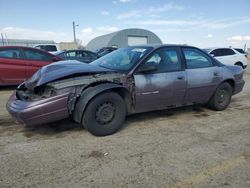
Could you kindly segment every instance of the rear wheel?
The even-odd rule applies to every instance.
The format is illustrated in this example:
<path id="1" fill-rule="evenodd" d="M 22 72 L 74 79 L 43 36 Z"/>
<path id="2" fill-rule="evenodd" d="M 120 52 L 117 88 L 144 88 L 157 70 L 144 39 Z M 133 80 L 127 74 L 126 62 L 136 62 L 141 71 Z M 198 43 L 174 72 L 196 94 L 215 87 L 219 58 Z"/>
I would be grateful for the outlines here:
<path id="1" fill-rule="evenodd" d="M 225 82 L 220 85 L 219 85 L 209 102 L 209 104 L 210 108 L 220 111 L 226 109 L 229 104 L 230 104 L 231 100 L 232 92 L 232 88 L 230 84 L 226 82 Z"/>
<path id="2" fill-rule="evenodd" d="M 85 128 L 92 134 L 96 136 L 104 136 L 112 134 L 118 131 L 121 127 L 125 119 L 126 113 L 125 103 L 121 96 L 119 94 L 112 92 L 107 92 L 99 95 L 95 97 L 91 100 L 86 109 L 84 113 L 82 123 Z"/>

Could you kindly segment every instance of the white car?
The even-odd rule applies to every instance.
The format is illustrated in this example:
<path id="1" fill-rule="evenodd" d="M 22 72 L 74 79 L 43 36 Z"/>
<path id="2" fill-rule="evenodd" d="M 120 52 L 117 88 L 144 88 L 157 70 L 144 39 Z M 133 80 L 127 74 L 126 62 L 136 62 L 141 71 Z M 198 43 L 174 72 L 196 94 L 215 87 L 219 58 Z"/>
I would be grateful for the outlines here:
<path id="1" fill-rule="evenodd" d="M 247 66 L 248 61 L 245 55 L 232 48 L 210 48 L 208 49 L 204 49 L 204 51 L 205 51 L 212 56 L 222 63 L 228 65 L 236 65 L 241 66 L 244 70 Z"/>
<path id="2" fill-rule="evenodd" d="M 34 48 L 38 48 L 39 49 L 44 50 L 53 54 L 58 53 L 56 52 L 60 52 L 58 50 L 58 46 L 55 44 L 40 44 L 42 45 L 38 45 L 34 46 Z"/>

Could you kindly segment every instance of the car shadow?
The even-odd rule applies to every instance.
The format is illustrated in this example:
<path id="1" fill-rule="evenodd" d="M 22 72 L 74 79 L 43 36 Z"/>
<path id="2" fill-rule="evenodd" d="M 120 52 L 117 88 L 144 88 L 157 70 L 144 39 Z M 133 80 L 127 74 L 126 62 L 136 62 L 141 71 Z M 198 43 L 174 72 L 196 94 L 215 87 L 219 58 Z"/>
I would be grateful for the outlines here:
<path id="1" fill-rule="evenodd" d="M 205 107 L 206 106 L 199 105 L 195 105 L 193 106 L 189 106 L 181 107 L 170 109 L 147 112 L 131 115 L 126 118 L 126 121 L 122 129 L 126 129 L 127 126 L 130 126 L 130 124 L 135 123 L 142 121 L 148 121 L 159 118 L 178 118 L 178 116 L 179 114 L 192 112 L 193 117 L 206 117 L 210 115 L 205 111 L 210 110 Z"/>
<path id="2" fill-rule="evenodd" d="M 16 86 L 0 86 L 0 91 L 5 91 L 14 90 L 18 87 Z"/>
<path id="3" fill-rule="evenodd" d="M 78 123 L 76 123 L 72 120 L 70 118 L 58 121 L 51 123 L 39 125 L 31 126 L 25 126 L 23 130 L 21 131 L 23 132 L 25 137 L 29 138 L 38 135 L 55 136 L 62 137 L 62 133 L 69 133 L 77 131 L 84 131 L 84 129 L 82 125 Z M 164 117 L 170 117 L 176 115 L 177 115 L 177 119 L 179 114 L 187 112 L 193 112 L 193 115 L 198 117 L 205 116 L 209 116 L 209 115 L 205 113 L 205 107 L 199 106 L 189 106 L 187 107 L 183 107 L 172 109 L 155 111 L 142 113 L 131 115 L 127 117 L 123 126 L 122 129 L 126 129 L 126 127 L 130 126 L 130 124 L 139 122 L 151 120 Z"/>
<path id="4" fill-rule="evenodd" d="M 79 131 L 83 130 L 83 128 L 81 124 L 73 122 L 73 120 L 69 119 L 65 119 L 51 123 L 38 125 L 30 126 L 25 126 L 22 132 L 25 134 L 23 135 L 29 138 L 32 137 L 36 135 L 44 135 L 51 136 L 58 135 L 64 133 L 69 133 L 75 131 Z"/>

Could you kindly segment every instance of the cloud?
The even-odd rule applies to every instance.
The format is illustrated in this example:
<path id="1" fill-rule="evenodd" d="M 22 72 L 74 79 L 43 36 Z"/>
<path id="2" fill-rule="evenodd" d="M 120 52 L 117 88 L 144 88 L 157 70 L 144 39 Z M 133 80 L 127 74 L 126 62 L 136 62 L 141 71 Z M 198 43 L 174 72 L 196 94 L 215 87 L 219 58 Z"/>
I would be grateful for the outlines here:
<path id="1" fill-rule="evenodd" d="M 92 33 L 92 28 L 88 27 L 89 28 L 85 28 L 80 31 L 83 33 Z"/>
<path id="2" fill-rule="evenodd" d="M 246 36 L 236 35 L 238 36 L 233 36 L 226 39 L 230 41 L 236 41 L 234 42 L 241 41 L 250 41 L 250 35 Z"/>
<path id="3" fill-rule="evenodd" d="M 6 34 L 8 39 L 24 39 L 45 40 L 52 40 L 56 42 L 60 42 L 73 41 L 73 34 L 71 33 L 58 32 L 52 31 L 48 31 L 36 30 L 28 28 L 10 27 L 6 27 L 4 28 L 0 29 L 0 33 Z M 98 36 L 106 34 L 113 32 L 118 31 L 118 28 L 113 26 L 98 26 L 100 27 L 93 28 L 89 27 L 83 28 L 80 30 L 77 29 L 76 38 L 81 39 L 84 45 L 85 45 L 92 39 Z"/>
<path id="4" fill-rule="evenodd" d="M 211 34 L 209 34 L 205 37 L 208 38 L 213 38 L 213 35 Z"/>
<path id="5" fill-rule="evenodd" d="M 182 6 L 171 3 L 167 3 L 167 4 L 162 5 L 164 6 L 156 7 L 150 7 L 147 11 L 147 13 L 152 14 L 153 12 L 153 14 L 165 12 L 174 10 L 176 11 L 180 11 L 186 9 Z"/>
<path id="6" fill-rule="evenodd" d="M 107 11 L 101 11 L 101 13 L 100 11 L 101 15 L 108 16 L 110 13 Z"/>
<path id="7" fill-rule="evenodd" d="M 140 21 L 133 21 L 127 22 L 127 24 L 149 26 L 171 26 L 176 27 L 183 28 L 187 29 L 188 26 L 190 29 L 197 29 L 195 28 L 204 29 L 210 29 L 214 30 L 219 29 L 223 29 L 237 26 L 243 24 L 249 24 L 250 22 L 250 18 L 240 18 L 242 19 L 234 20 L 228 20 L 230 19 L 224 20 L 217 20 L 217 21 L 205 19 L 193 20 L 178 20 L 158 19 L 151 19 Z"/>
<path id="8" fill-rule="evenodd" d="M 119 0 L 119 2 L 123 3 L 127 3 L 132 1 L 134 0 Z"/>
<path id="9" fill-rule="evenodd" d="M 134 10 L 132 11 L 118 15 L 116 18 L 118 20 L 122 20 L 131 18 L 136 17 L 140 17 L 141 15 L 140 16 L 139 11 L 136 11 Z"/>
<path id="10" fill-rule="evenodd" d="M 118 28 L 117 27 L 103 26 L 99 26 L 101 27 L 97 27 L 96 30 L 103 32 L 114 32 L 118 30 Z"/>
<path id="11" fill-rule="evenodd" d="M 3 33 L 7 35 L 7 38 L 14 39 L 24 39 L 43 40 L 53 40 L 57 42 L 67 41 L 71 41 L 73 40 L 73 36 L 72 38 L 65 33 L 64 32 L 60 32 L 48 31 L 32 29 L 28 28 L 12 27 L 6 27 L 1 29 L 0 28 L 0 33 Z"/>
<path id="12" fill-rule="evenodd" d="M 136 0 L 116 0 L 111 2 L 114 4 L 121 3 L 127 3 L 135 1 Z"/>
<path id="13" fill-rule="evenodd" d="M 86 45 L 89 41 L 98 36 L 108 34 L 112 32 L 118 31 L 118 28 L 113 26 L 98 26 L 100 27 L 92 28 L 89 27 L 82 29 L 80 33 L 77 33 L 77 38 L 81 39 L 83 43 L 83 45 Z"/>

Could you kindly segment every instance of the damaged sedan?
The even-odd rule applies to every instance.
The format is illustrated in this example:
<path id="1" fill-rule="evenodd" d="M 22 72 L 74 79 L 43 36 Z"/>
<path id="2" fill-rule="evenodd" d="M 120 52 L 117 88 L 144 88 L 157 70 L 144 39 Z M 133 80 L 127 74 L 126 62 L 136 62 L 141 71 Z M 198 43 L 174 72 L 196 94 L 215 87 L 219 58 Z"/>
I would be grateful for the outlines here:
<path id="1" fill-rule="evenodd" d="M 224 110 L 229 104 L 231 100 L 231 96 L 240 92 L 243 88 L 244 84 L 242 67 L 236 66 L 227 66 L 222 64 L 215 59 L 196 47 L 184 45 L 157 45 L 149 46 L 136 46 L 119 49 L 88 64 L 82 63 L 75 61 L 64 61 L 51 64 L 42 68 L 34 74 L 31 78 L 20 85 L 12 95 L 7 103 L 7 109 L 16 121 L 22 124 L 31 125 L 42 124 L 51 122 L 70 117 L 75 121 L 82 124 L 84 128 L 94 135 L 99 136 L 103 136 L 112 134 L 118 131 L 121 127 L 127 115 L 137 113 L 171 108 L 196 104 L 208 104 L 209 107 L 215 110 Z"/>

